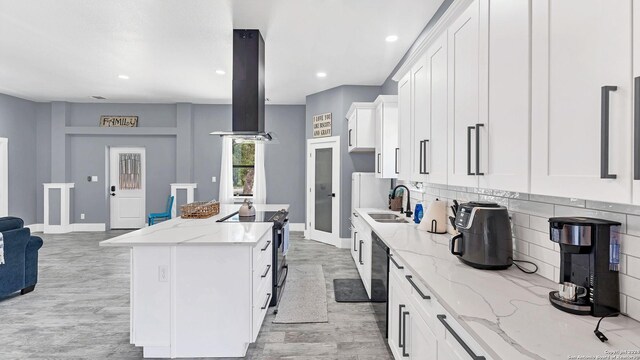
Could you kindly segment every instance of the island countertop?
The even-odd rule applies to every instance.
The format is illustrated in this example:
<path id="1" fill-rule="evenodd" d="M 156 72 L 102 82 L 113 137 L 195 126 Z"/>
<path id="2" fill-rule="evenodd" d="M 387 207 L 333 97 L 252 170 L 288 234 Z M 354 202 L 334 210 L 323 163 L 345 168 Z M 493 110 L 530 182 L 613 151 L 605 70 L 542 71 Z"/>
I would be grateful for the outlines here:
<path id="1" fill-rule="evenodd" d="M 461 263 L 449 250 L 449 235 L 438 235 L 419 230 L 415 224 L 394 224 L 375 222 L 368 213 L 391 212 L 377 209 L 357 209 L 355 210 L 374 232 L 433 294 L 443 306 L 494 359 L 567 359 L 573 356 L 613 358 L 613 350 L 639 351 L 640 347 L 640 322 L 625 316 L 604 319 L 600 328 L 610 340 L 606 343 L 599 342 L 593 332 L 599 318 L 569 314 L 556 309 L 549 302 L 547 293 L 557 289 L 557 284 L 541 276 L 524 274 L 514 267 L 499 271 L 479 270 Z M 632 353 L 631 358 L 638 358 L 638 353 Z"/>
<path id="2" fill-rule="evenodd" d="M 100 246 L 110 246 L 131 247 L 135 246 L 162 245 L 172 246 L 177 245 L 198 245 L 235 244 L 254 245 L 268 232 L 272 230 L 272 222 L 224 222 L 220 223 L 216 221 L 239 210 L 240 204 L 220 204 L 220 214 L 206 219 L 183 219 L 179 217 L 151 226 L 136 230 L 111 239 L 100 242 Z M 289 204 L 255 204 L 256 211 L 276 211 L 282 209 L 288 210 Z"/>

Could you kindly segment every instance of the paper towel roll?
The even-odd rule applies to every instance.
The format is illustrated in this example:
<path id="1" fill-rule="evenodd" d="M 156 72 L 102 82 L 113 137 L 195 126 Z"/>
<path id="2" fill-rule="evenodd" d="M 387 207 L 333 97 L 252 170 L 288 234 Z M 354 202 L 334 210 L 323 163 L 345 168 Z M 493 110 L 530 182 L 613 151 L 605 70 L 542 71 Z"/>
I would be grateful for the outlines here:
<path id="1" fill-rule="evenodd" d="M 447 232 L 447 205 L 446 201 L 441 201 L 437 199 L 430 203 L 417 229 L 435 233 L 443 234 Z"/>

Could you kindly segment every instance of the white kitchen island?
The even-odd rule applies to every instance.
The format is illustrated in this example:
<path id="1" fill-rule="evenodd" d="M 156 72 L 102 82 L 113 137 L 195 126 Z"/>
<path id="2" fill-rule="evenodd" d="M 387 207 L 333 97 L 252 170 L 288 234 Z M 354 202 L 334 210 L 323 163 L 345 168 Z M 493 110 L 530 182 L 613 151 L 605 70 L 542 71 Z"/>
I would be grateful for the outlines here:
<path id="1" fill-rule="evenodd" d="M 131 248 L 131 311 L 130 340 L 133 345 L 143 347 L 144 357 L 178 358 L 183 357 L 241 357 L 245 355 L 249 344 L 255 341 L 267 311 L 271 296 L 272 222 L 219 223 L 215 221 L 238 210 L 239 205 L 222 204 L 219 215 L 206 219 L 187 219 L 177 218 L 101 242 L 99 246 L 118 246 Z M 290 207 L 283 204 L 255 205 L 258 211 L 276 211 Z"/>

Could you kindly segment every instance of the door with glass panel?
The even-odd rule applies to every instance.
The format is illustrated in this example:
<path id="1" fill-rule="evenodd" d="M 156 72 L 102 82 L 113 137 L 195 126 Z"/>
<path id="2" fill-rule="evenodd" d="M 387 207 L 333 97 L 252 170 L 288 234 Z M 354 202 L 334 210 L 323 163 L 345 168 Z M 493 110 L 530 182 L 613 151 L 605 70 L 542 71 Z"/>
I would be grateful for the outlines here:
<path id="1" fill-rule="evenodd" d="M 110 166 L 109 167 L 109 185 L 108 192 L 110 200 L 110 225 L 111 229 L 133 229 L 145 227 L 145 199 L 146 185 L 145 148 L 137 148 L 111 147 L 109 151 Z"/>
<path id="2" fill-rule="evenodd" d="M 308 180 L 307 199 L 308 208 L 307 217 L 307 227 L 310 239 L 338 246 L 340 236 L 339 211 L 340 200 L 339 183 L 340 162 L 339 155 L 339 137 L 328 137 L 326 138 L 308 140 L 307 171 Z"/>

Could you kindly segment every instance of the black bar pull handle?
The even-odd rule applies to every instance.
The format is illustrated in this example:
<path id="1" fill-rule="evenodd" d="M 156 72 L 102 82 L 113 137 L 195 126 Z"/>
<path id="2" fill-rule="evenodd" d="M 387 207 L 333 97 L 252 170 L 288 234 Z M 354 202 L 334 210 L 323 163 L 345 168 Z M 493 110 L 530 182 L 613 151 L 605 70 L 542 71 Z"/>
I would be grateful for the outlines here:
<path id="1" fill-rule="evenodd" d="M 429 172 L 427 169 L 427 146 L 429 142 L 429 140 L 424 140 L 424 150 L 423 162 L 424 174 L 429 174 Z"/>
<path id="2" fill-rule="evenodd" d="M 400 270 L 404 269 L 405 268 L 397 263 L 399 262 L 396 262 L 392 255 L 393 254 L 388 254 L 388 257 L 392 263 L 396 266 L 396 268 Z"/>
<path id="3" fill-rule="evenodd" d="M 476 133 L 476 152 L 475 156 L 476 164 L 476 175 L 484 175 L 484 173 L 480 172 L 480 127 L 484 127 L 484 124 L 477 123 L 475 127 Z"/>
<path id="4" fill-rule="evenodd" d="M 261 276 L 261 278 L 265 278 L 268 274 L 270 269 L 271 269 L 271 265 L 269 263 L 266 268 L 264 272 Z"/>
<path id="5" fill-rule="evenodd" d="M 261 248 L 261 251 L 266 251 L 269 247 L 269 246 L 271 243 L 270 239 L 269 242 L 268 240 L 263 248 Z"/>
<path id="6" fill-rule="evenodd" d="M 419 161 L 418 159 L 419 165 L 419 173 L 422 174 L 423 174 L 423 160 L 422 162 L 423 156 L 423 141 L 420 141 L 419 144 Z"/>
<path id="7" fill-rule="evenodd" d="M 413 280 L 411 275 L 406 275 L 405 277 L 412 286 L 418 293 L 423 300 L 429 300 L 432 298 L 429 296 L 424 294 Z"/>
<path id="8" fill-rule="evenodd" d="M 640 76 L 634 79 L 634 152 L 633 150 L 634 158 L 634 180 L 640 180 Z"/>
<path id="9" fill-rule="evenodd" d="M 359 263 L 362 265 L 364 265 L 362 258 L 362 245 L 364 242 L 365 241 L 361 240 L 359 242 Z"/>
<path id="10" fill-rule="evenodd" d="M 395 148 L 395 174 L 399 174 L 398 164 L 399 152 L 399 148 Z"/>
<path id="11" fill-rule="evenodd" d="M 617 90 L 617 86 L 602 86 L 601 89 L 601 179 L 615 179 L 618 177 L 614 174 L 609 174 L 609 120 L 610 110 L 609 108 L 610 92 Z"/>
<path id="12" fill-rule="evenodd" d="M 377 156 L 377 173 L 381 173 L 381 153 L 378 153 Z"/>
<path id="13" fill-rule="evenodd" d="M 409 353 L 406 352 L 406 321 L 407 323 L 406 317 L 410 315 L 408 311 L 402 313 L 402 319 L 403 317 L 402 326 L 402 340 L 403 338 L 402 347 L 402 356 L 405 357 L 409 357 Z"/>
<path id="14" fill-rule="evenodd" d="M 352 129 L 349 129 L 348 134 L 348 142 L 349 146 L 353 146 L 352 143 Z"/>
<path id="15" fill-rule="evenodd" d="M 264 304 L 261 308 L 261 310 L 263 310 L 267 308 L 270 300 L 271 298 L 271 293 L 267 293 L 267 297 L 265 302 Z"/>
<path id="16" fill-rule="evenodd" d="M 354 246 L 353 250 L 356 251 L 357 251 L 356 247 L 356 243 L 357 233 L 359 232 L 355 231 L 357 232 L 354 232 L 354 243 L 353 241 Z"/>
<path id="17" fill-rule="evenodd" d="M 471 132 L 476 129 L 475 126 L 468 126 L 467 129 L 467 175 L 476 175 L 475 173 L 471 171 L 471 138 L 472 140 Z"/>
<path id="18" fill-rule="evenodd" d="M 400 347 L 404 347 L 402 339 L 403 339 L 402 334 L 403 333 L 402 328 L 402 323 L 403 323 L 402 319 L 402 315 L 403 311 L 402 311 L 405 306 L 406 305 L 400 304 L 399 305 L 399 310 L 398 314 L 399 318 L 398 329 L 398 346 Z"/>
<path id="19" fill-rule="evenodd" d="M 470 356 L 473 360 L 483 360 L 487 359 L 483 356 L 476 355 L 473 351 L 463 340 L 447 322 L 446 319 L 446 315 L 442 314 L 438 314 L 437 317 L 438 319 L 453 336 L 457 341 Z"/>

